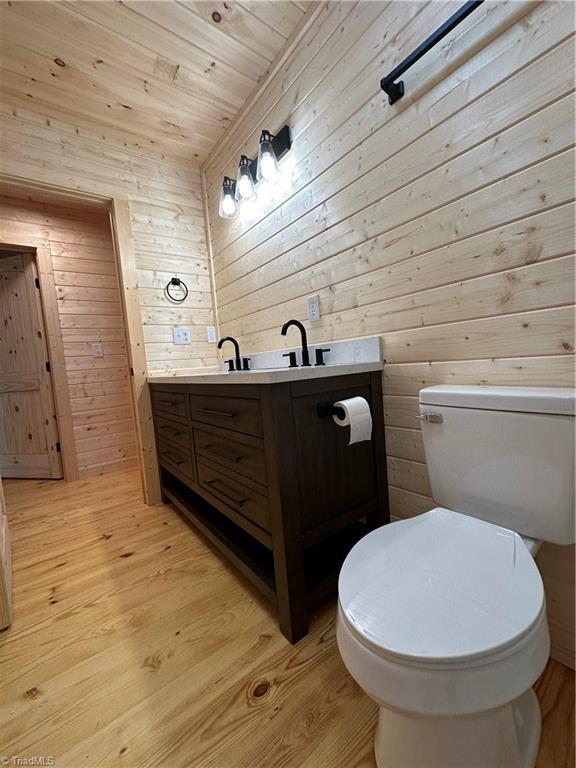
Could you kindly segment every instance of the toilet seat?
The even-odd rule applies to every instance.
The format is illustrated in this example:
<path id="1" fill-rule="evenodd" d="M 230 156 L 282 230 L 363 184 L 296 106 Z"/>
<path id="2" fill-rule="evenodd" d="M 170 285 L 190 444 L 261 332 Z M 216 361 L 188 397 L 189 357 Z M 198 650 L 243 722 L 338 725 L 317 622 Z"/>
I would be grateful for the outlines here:
<path id="1" fill-rule="evenodd" d="M 383 707 L 430 716 L 462 716 L 502 707 L 524 693 L 543 671 L 550 652 L 543 586 L 539 571 L 521 537 L 509 530 L 440 507 L 417 517 L 383 526 L 364 537 L 349 553 L 340 572 L 337 638 L 340 654 L 349 671 L 364 690 Z"/>
<path id="2" fill-rule="evenodd" d="M 339 598 L 342 617 L 357 640 L 376 654 L 419 666 L 481 663 L 494 654 L 499 655 L 522 640 L 538 622 L 544 609 L 544 591 L 541 577 L 535 562 L 518 534 L 490 523 L 439 507 L 420 516 L 381 527 L 366 536 L 351 550 L 342 567 L 339 579 Z"/>

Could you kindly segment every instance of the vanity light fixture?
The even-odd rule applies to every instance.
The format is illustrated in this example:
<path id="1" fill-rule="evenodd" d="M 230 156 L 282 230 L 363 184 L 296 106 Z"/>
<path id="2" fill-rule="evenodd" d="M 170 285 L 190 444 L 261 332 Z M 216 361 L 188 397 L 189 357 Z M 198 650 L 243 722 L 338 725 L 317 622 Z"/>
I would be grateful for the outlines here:
<path id="1" fill-rule="evenodd" d="M 232 218 L 236 216 L 239 210 L 237 201 L 235 195 L 236 182 L 228 176 L 225 176 L 223 181 L 220 198 L 219 211 L 219 215 L 224 218 Z"/>
<path id="2" fill-rule="evenodd" d="M 243 201 L 253 200 L 256 196 L 256 191 L 254 185 L 254 178 L 253 178 L 251 165 L 252 161 L 245 155 L 241 155 L 236 183 L 235 197 L 237 201 L 245 200 Z"/>
<path id="3" fill-rule="evenodd" d="M 261 131 L 258 158 L 252 160 L 245 155 L 241 155 L 236 182 L 228 176 L 224 177 L 220 198 L 219 213 L 222 218 L 234 218 L 239 211 L 239 203 L 253 201 L 257 196 L 255 185 L 260 181 L 269 182 L 278 178 L 279 174 L 278 162 L 291 148 L 290 128 L 285 124 L 277 134 L 272 134 L 266 129 Z"/>

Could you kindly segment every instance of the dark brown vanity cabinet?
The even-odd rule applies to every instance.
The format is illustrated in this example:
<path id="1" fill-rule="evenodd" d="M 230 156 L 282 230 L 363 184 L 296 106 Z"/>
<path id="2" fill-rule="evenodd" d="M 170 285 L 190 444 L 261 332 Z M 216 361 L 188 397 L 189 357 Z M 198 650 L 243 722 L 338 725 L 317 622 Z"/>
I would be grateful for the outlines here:
<path id="1" fill-rule="evenodd" d="M 380 370 L 374 372 L 269 384 L 186 384 L 171 382 L 150 384 L 163 494 L 277 606 L 281 630 L 292 643 L 307 633 L 309 613 L 316 603 L 336 589 L 338 571 L 347 552 L 364 533 L 389 521 Z M 373 419 L 372 440 L 349 446 L 349 429 L 337 426 L 330 416 L 320 416 L 318 406 L 358 395 L 370 402 Z"/>

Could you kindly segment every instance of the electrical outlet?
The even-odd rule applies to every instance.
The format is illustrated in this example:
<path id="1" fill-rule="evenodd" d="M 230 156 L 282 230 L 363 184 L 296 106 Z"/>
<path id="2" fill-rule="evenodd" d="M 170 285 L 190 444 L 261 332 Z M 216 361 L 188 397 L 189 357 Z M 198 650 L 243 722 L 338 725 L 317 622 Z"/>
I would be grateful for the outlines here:
<path id="1" fill-rule="evenodd" d="M 103 346 L 102 342 L 95 342 L 97 343 L 92 343 L 92 347 L 93 357 L 96 358 L 102 358 L 104 355 Z"/>
<path id="2" fill-rule="evenodd" d="M 176 345 L 183 345 L 191 343 L 191 330 L 188 328 L 173 328 L 173 343 Z"/>
<path id="3" fill-rule="evenodd" d="M 321 316 L 320 307 L 320 300 L 319 295 L 315 295 L 308 298 L 308 318 L 310 322 L 319 321 Z"/>
<path id="4" fill-rule="evenodd" d="M 213 342 L 215 343 L 217 339 L 216 336 L 216 330 L 215 326 L 209 325 L 211 326 L 207 326 L 206 330 L 207 336 L 207 341 L 209 342 Z"/>

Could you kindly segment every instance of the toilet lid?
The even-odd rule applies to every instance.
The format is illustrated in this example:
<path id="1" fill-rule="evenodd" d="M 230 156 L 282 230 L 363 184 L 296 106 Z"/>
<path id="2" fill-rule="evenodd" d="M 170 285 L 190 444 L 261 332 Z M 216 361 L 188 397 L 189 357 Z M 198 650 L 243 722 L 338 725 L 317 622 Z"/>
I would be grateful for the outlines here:
<path id="1" fill-rule="evenodd" d="M 544 606 L 544 589 L 537 566 L 518 534 L 495 525 L 442 508 L 437 508 L 422 515 L 382 527 L 365 536 L 348 554 L 339 576 L 339 600 L 344 619 L 359 640 L 380 654 L 406 657 L 421 661 L 444 663 L 488 654 L 517 642 L 536 622 Z"/>

